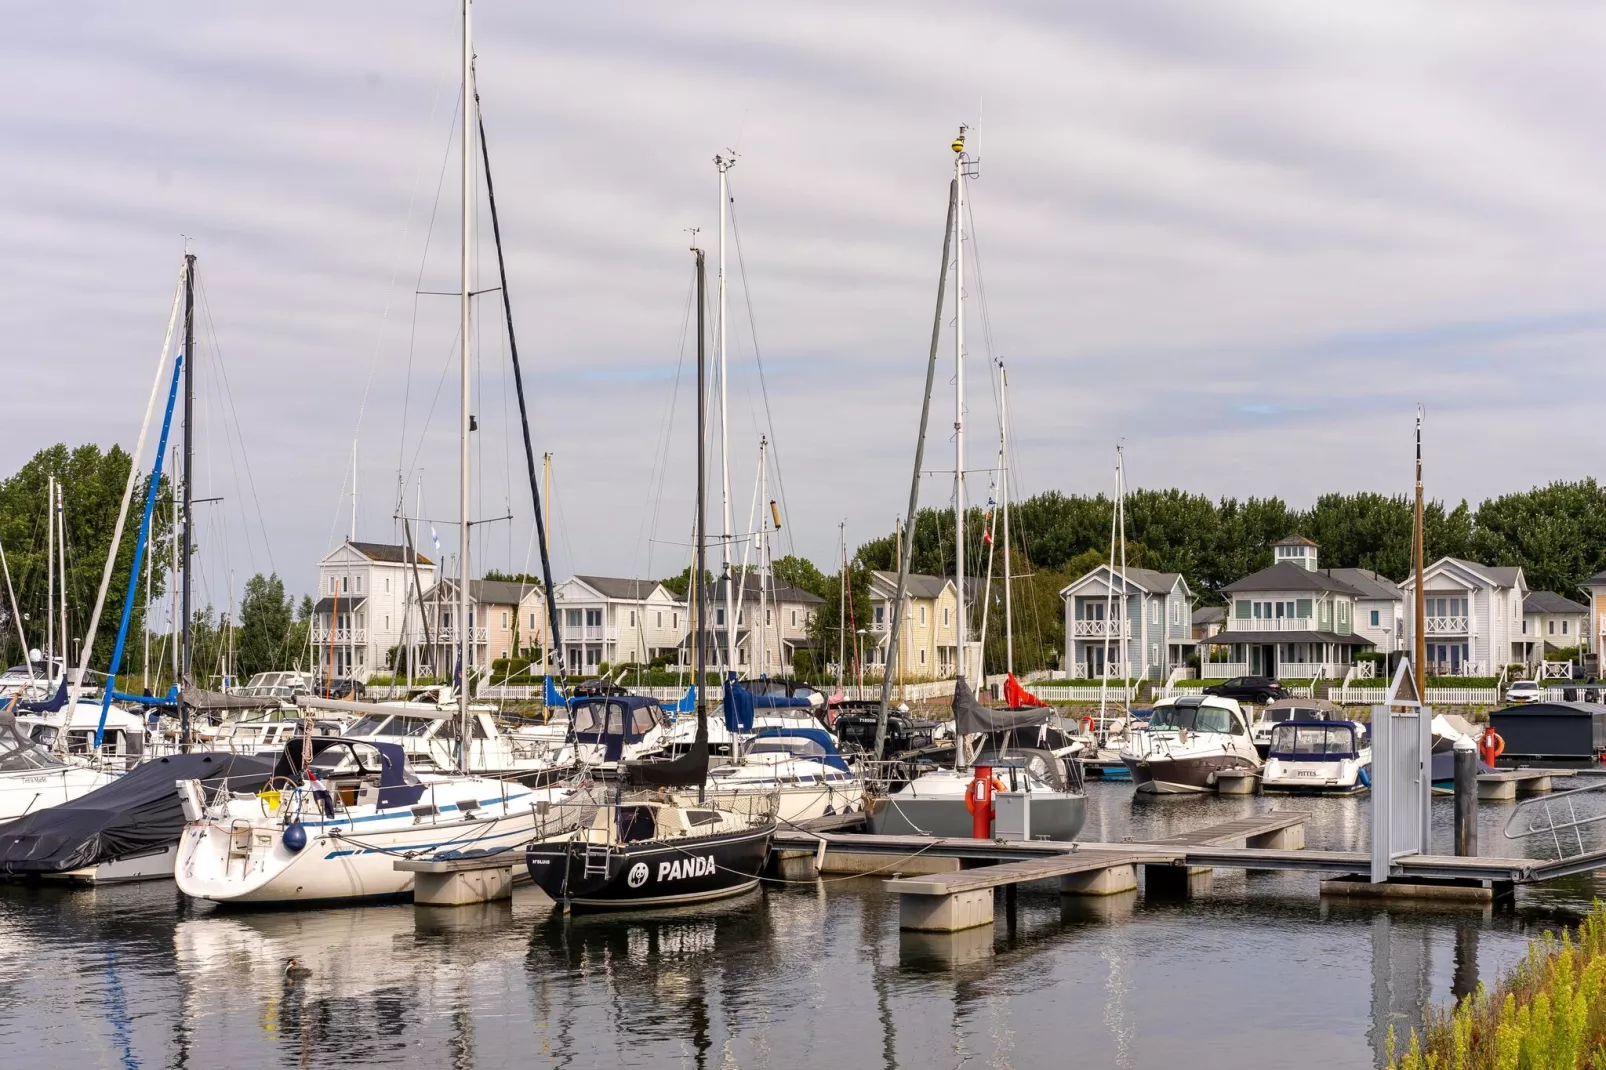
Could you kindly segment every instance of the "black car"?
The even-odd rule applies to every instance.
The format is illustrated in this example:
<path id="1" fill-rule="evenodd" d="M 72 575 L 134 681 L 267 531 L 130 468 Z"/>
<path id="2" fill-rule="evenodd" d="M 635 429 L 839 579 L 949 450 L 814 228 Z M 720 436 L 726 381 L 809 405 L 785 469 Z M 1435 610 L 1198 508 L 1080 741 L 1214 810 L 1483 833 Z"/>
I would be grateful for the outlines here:
<path id="1" fill-rule="evenodd" d="M 1229 679 L 1218 685 L 1207 686 L 1203 690 L 1204 694 L 1264 705 L 1287 697 L 1287 692 L 1277 680 L 1265 676 L 1243 676 Z"/>

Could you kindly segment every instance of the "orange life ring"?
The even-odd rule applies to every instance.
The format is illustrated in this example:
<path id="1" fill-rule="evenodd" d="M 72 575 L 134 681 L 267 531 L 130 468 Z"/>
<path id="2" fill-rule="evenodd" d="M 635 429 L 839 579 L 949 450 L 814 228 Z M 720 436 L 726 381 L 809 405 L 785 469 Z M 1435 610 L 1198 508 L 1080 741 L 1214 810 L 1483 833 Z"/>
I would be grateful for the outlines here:
<path id="1" fill-rule="evenodd" d="M 1505 744 L 1504 739 L 1491 727 L 1485 730 L 1479 741 L 1479 752 L 1485 764 L 1492 766 L 1495 760 L 1504 752 Z"/>
<path id="2" fill-rule="evenodd" d="M 967 811 L 975 817 L 977 800 L 967 785 L 965 796 L 965 804 Z M 995 793 L 1007 790 L 1004 784 L 999 776 L 995 775 L 990 780 Z"/>
<path id="3" fill-rule="evenodd" d="M 1082 729 L 1084 733 L 1092 734 L 1094 728 L 1094 723 L 1093 718 L 1089 715 L 1084 715 L 1081 722 Z"/>

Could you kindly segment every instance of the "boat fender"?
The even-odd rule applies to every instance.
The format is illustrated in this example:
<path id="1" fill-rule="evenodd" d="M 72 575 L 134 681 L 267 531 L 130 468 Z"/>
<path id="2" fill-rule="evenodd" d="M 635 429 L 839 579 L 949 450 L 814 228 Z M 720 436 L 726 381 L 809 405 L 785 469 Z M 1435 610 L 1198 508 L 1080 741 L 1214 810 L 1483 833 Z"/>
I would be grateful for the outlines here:
<path id="1" fill-rule="evenodd" d="M 1361 785 L 1365 787 L 1371 787 L 1369 767 L 1363 765 L 1358 771 L 1358 779 Z"/>
<path id="2" fill-rule="evenodd" d="M 282 835 L 282 841 L 287 850 L 293 853 L 299 853 L 307 844 L 307 834 L 303 825 L 298 821 L 290 824 L 286 827 Z"/>

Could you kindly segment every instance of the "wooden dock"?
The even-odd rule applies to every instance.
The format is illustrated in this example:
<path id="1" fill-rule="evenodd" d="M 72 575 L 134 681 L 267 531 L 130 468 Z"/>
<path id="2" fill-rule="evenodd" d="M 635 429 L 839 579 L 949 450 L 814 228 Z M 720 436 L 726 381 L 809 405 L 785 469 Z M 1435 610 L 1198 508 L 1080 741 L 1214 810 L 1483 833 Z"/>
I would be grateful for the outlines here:
<path id="1" fill-rule="evenodd" d="M 1514 799 L 1519 795 L 1545 794 L 1554 790 L 1554 779 L 1559 778 L 1570 778 L 1576 774 L 1571 770 L 1527 769 L 1508 769 L 1479 774 L 1477 778 L 1478 797 L 1479 801 L 1501 801 Z"/>

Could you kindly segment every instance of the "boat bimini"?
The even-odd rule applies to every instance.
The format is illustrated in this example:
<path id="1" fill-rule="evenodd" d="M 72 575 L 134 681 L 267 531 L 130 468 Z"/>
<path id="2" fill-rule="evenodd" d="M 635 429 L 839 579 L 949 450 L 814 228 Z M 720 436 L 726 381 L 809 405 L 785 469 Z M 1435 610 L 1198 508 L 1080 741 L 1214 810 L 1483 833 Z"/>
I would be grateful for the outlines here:
<path id="1" fill-rule="evenodd" d="M 786 823 L 861 810 L 864 805 L 863 783 L 841 754 L 828 730 L 817 728 L 765 728 L 749 740 L 736 761 L 710 769 L 707 798 L 716 800 L 728 797 L 777 794 L 777 820 Z"/>
<path id="2" fill-rule="evenodd" d="M 538 811 L 570 794 L 567 787 L 532 789 L 519 784 L 474 776 L 414 774 L 397 744 L 350 738 L 304 738 L 285 747 L 266 790 L 255 794 L 218 793 L 208 801 L 199 781 L 183 781 L 178 785 L 188 823 L 179 845 L 175 876 L 179 890 L 193 897 L 227 903 L 338 902 L 408 894 L 412 888 L 412 875 L 393 868 L 396 857 L 471 848 L 478 851 L 514 850 L 530 840 L 542 823 Z"/>
<path id="3" fill-rule="evenodd" d="M 657 699 L 633 695 L 601 694 L 571 699 L 569 712 L 570 732 L 578 762 L 594 771 L 613 773 L 622 768 L 622 763 L 643 759 L 663 753 L 668 741 L 665 715 Z"/>
<path id="4" fill-rule="evenodd" d="M 1284 721 L 1273 727 L 1262 782 L 1263 789 L 1307 792 L 1348 793 L 1365 790 L 1370 784 L 1372 748 L 1362 743 L 1356 725 L 1349 721 Z"/>
<path id="5" fill-rule="evenodd" d="M 1251 739 L 1248 722 L 1237 701 L 1215 696 L 1186 696 L 1160 700 L 1154 707 L 1148 724 L 1131 732 L 1119 754 L 1140 792 L 1155 794 L 1213 792 L 1218 773 L 1231 770 L 1256 770 L 1262 765 Z"/>

